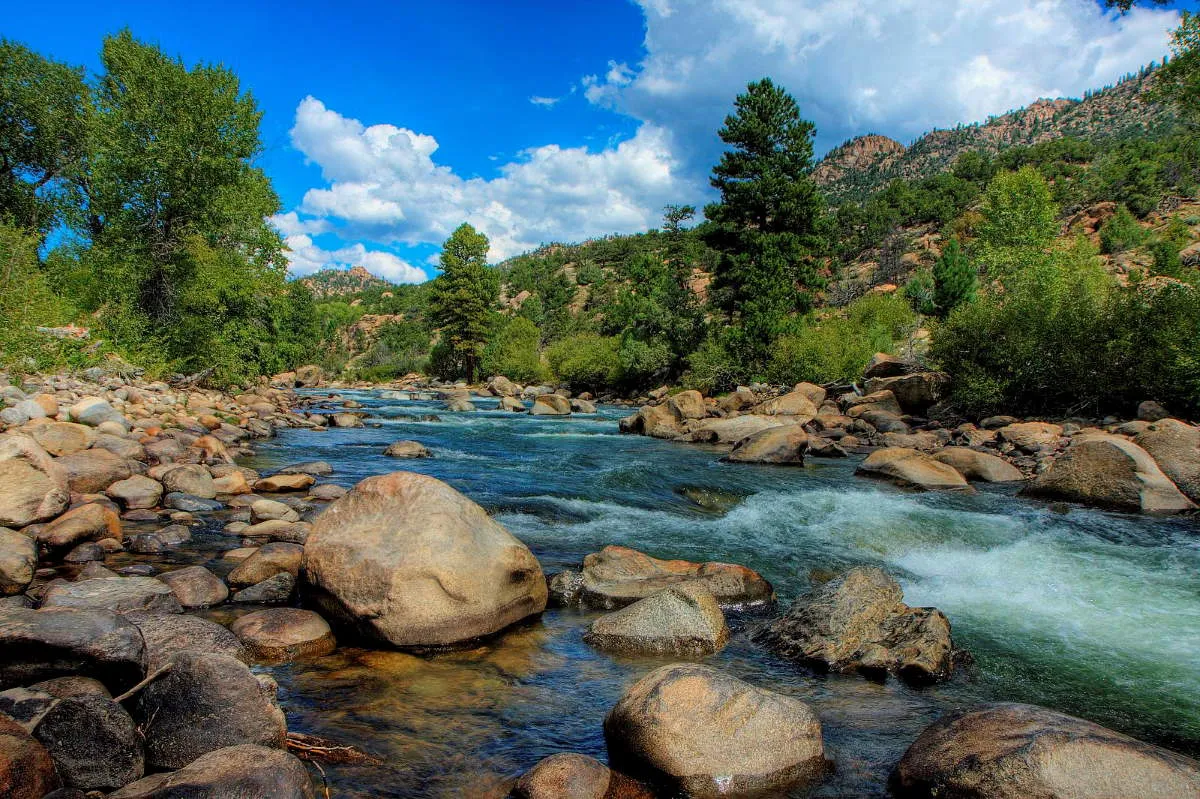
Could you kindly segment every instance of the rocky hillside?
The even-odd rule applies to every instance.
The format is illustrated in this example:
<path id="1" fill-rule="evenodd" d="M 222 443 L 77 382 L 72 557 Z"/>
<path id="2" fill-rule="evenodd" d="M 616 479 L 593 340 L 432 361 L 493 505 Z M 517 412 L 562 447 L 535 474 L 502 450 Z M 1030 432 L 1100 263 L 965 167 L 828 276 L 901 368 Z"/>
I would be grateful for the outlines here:
<path id="1" fill-rule="evenodd" d="M 326 268 L 300 281 L 309 288 L 317 300 L 360 293 L 369 289 L 386 288 L 393 286 L 390 282 L 376 276 L 361 266 L 355 266 L 348 270 Z"/>
<path id="2" fill-rule="evenodd" d="M 1083 99 L 1041 99 L 1024 108 L 979 123 L 927 133 L 907 147 L 889 137 L 873 134 L 856 138 L 829 152 L 816 166 L 813 176 L 833 200 L 862 200 L 895 178 L 916 179 L 931 176 L 949 168 L 962 153 L 978 149 L 992 154 L 1015 145 L 1030 145 L 1072 135 L 1093 142 L 1133 137 L 1158 132 L 1175 124 L 1174 112 L 1153 100 L 1148 94 L 1153 82 L 1153 70 L 1148 68 L 1112 86 L 1090 94 Z"/>

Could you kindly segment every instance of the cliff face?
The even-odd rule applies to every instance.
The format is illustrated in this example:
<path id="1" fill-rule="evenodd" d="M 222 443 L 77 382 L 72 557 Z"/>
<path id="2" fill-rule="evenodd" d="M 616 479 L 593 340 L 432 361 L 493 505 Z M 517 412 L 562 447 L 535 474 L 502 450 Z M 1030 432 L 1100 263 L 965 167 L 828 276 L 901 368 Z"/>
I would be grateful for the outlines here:
<path id="1" fill-rule="evenodd" d="M 355 266 L 348 270 L 332 269 L 324 269 L 300 281 L 309 288 L 316 299 L 320 299 L 355 294 L 369 289 L 390 287 L 391 283 L 374 275 L 362 266 Z"/>
<path id="2" fill-rule="evenodd" d="M 862 200 L 896 178 L 917 179 L 932 176 L 950 168 L 961 153 L 976 150 L 994 154 L 1014 145 L 1029 145 L 1069 136 L 1097 142 L 1159 132 L 1177 124 L 1172 110 L 1156 102 L 1149 94 L 1154 78 L 1153 70 L 1145 70 L 1081 100 L 1065 99 L 1041 99 L 1024 108 L 978 123 L 946 130 L 933 130 L 906 147 L 884 136 L 872 135 L 857 138 L 829 152 L 816 166 L 812 176 L 832 200 Z"/>

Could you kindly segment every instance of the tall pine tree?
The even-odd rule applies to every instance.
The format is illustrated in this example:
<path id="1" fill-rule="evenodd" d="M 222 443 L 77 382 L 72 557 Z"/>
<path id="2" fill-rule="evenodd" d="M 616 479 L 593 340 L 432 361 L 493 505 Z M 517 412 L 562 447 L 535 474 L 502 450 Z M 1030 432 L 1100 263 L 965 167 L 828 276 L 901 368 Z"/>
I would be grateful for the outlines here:
<path id="1" fill-rule="evenodd" d="M 499 282 L 496 273 L 487 267 L 488 238 L 465 222 L 445 242 L 440 262 L 442 273 L 434 282 L 430 306 L 435 325 L 441 330 L 442 342 L 468 382 L 474 382 L 478 363 L 488 336 L 491 314 L 498 298 Z"/>
<path id="2" fill-rule="evenodd" d="M 977 282 L 976 272 L 957 241 L 952 239 L 946 246 L 933 268 L 934 294 L 933 300 L 938 314 L 944 318 L 959 304 L 973 299 Z"/>
<path id="3" fill-rule="evenodd" d="M 714 300 L 730 317 L 737 354 L 752 368 L 762 365 L 788 314 L 811 307 L 810 290 L 823 284 L 812 254 L 821 237 L 824 199 L 810 175 L 813 164 L 813 123 L 801 119 L 797 101 L 767 78 L 749 84 L 746 91 L 735 99 L 735 112 L 727 117 L 718 135 L 730 146 L 714 169 L 711 184 L 721 193 L 721 200 L 706 207 L 705 214 L 710 223 L 705 237 L 708 244 L 722 254 L 716 272 Z"/>

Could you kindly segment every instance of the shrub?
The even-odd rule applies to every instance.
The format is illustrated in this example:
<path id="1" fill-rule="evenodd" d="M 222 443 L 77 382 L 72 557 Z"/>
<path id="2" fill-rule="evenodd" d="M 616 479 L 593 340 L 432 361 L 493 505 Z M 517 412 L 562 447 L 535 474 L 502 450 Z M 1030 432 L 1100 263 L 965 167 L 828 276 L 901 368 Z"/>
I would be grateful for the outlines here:
<path id="1" fill-rule="evenodd" d="M 916 311 L 924 315 L 933 315 L 937 309 L 935 302 L 935 285 L 933 273 L 926 269 L 917 272 L 904 287 L 904 295 Z"/>
<path id="2" fill-rule="evenodd" d="M 539 349 L 541 333 L 533 322 L 526 318 L 517 316 L 507 321 L 494 332 L 483 352 L 481 364 L 483 376 L 502 375 L 521 383 L 537 383 L 546 380 L 546 369 L 542 362 Z"/>
<path id="3" fill-rule="evenodd" d="M 1100 235 L 1101 251 L 1107 254 L 1116 254 L 1139 246 L 1146 241 L 1146 233 L 1129 211 L 1124 205 L 1120 205 L 1114 214 L 1101 226 Z"/>
<path id="4" fill-rule="evenodd" d="M 79 350 L 79 344 L 55 339 L 36 332 L 37 326 L 53 326 L 65 322 L 63 305 L 50 290 L 37 263 L 37 236 L 0 222 L 0 365 L 31 371 L 62 365 L 70 352 Z"/>
<path id="5" fill-rule="evenodd" d="M 619 349 L 619 362 L 620 382 L 624 388 L 635 389 L 645 387 L 652 382 L 660 382 L 665 379 L 674 359 L 671 347 L 664 341 L 657 339 L 646 341 L 630 336 L 625 336 L 621 341 Z"/>
<path id="6" fill-rule="evenodd" d="M 584 333 L 563 338 L 549 347 L 546 353 L 549 366 L 558 379 L 576 389 L 596 391 L 612 387 L 620 377 L 619 339 L 591 333 Z"/>
<path id="7" fill-rule="evenodd" d="M 716 337 L 708 337 L 687 359 L 687 369 L 681 381 L 685 387 L 710 395 L 730 391 L 747 377 L 745 361 L 736 358 L 723 339 Z"/>

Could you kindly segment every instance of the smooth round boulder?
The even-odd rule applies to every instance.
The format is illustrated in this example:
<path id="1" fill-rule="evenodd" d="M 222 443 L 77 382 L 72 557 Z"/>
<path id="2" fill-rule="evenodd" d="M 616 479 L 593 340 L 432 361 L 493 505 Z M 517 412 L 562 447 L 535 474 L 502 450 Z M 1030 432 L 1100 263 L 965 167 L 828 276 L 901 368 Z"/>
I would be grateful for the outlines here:
<path id="1" fill-rule="evenodd" d="M 70 500 L 69 478 L 65 469 L 56 461 L 32 438 L 22 435 L 7 435 L 0 437 L 0 526 L 19 528 L 56 517 L 66 509 Z"/>
<path id="2" fill-rule="evenodd" d="M 181 605 L 186 609 L 206 607 L 220 604 L 228 598 L 229 591 L 225 583 L 203 566 L 192 566 L 163 573 L 157 577 L 168 585 Z"/>
<path id="3" fill-rule="evenodd" d="M 314 485 L 316 481 L 313 476 L 306 474 L 278 474 L 259 479 L 253 485 L 254 491 L 277 493 L 304 490 Z"/>
<path id="4" fill-rule="evenodd" d="M 756 687 L 707 666 L 696 664 L 672 664 L 652 671 L 629 688 L 605 718 L 604 730 L 612 765 L 623 772 L 644 777 L 667 790 L 702 799 L 782 791 L 816 784 L 829 770 L 824 753 L 821 726 L 816 714 L 802 701 Z"/>
<path id="5" fill-rule="evenodd" d="M 602 616 L 591 624 L 584 637 L 585 642 L 600 649 L 631 654 L 666 654 L 700 656 L 712 654 L 723 648 L 729 639 L 729 630 L 717 600 L 699 583 L 684 583 L 663 590 L 624 608 Z"/>
<path id="6" fill-rule="evenodd" d="M 104 399 L 97 397 L 85 397 L 69 409 L 69 416 L 76 422 L 92 427 L 97 427 L 106 422 L 113 422 L 117 424 L 124 430 L 130 429 L 130 424 L 126 418 L 109 403 Z"/>
<path id="7" fill-rule="evenodd" d="M 765 416 L 790 416 L 807 421 L 816 417 L 818 413 L 818 408 L 810 398 L 808 390 L 802 391 L 793 391 L 762 403 L 753 409 L 753 414 Z"/>
<path id="8" fill-rule="evenodd" d="M 1045 471 L 1023 488 L 1022 495 L 1092 504 L 1122 510 L 1166 515 L 1194 510 L 1197 506 L 1183 494 L 1162 471 L 1149 453 L 1133 442 L 1118 436 L 1100 433 L 1077 437 L 1063 454 Z"/>
<path id="9" fill-rule="evenodd" d="M 160 501 L 164 493 L 163 485 L 157 481 L 143 475 L 135 475 L 123 480 L 118 481 L 108 486 L 105 492 L 109 497 L 115 500 L 127 509 L 148 509 L 156 507 Z"/>
<path id="10" fill-rule="evenodd" d="M 631 778 L 613 771 L 592 757 L 574 753 L 557 753 L 541 760 L 531 769 L 519 778 L 512 792 L 514 799 L 654 799 L 653 794 L 647 788 Z"/>
<path id="11" fill-rule="evenodd" d="M 315 799 L 312 781 L 302 761 L 282 749 L 247 744 L 228 747 L 209 752 L 177 771 L 149 776 L 128 785 L 109 795 L 108 799 L 258 799 Z"/>
<path id="12" fill-rule="evenodd" d="M 18 723 L 0 713 L 0 795 L 9 799 L 39 799 L 60 787 L 61 782 L 56 772 L 54 763 L 44 746 Z"/>
<path id="13" fill-rule="evenodd" d="M 205 499 L 213 499 L 217 494 L 211 473 L 204 466 L 197 464 L 183 464 L 170 469 L 163 474 L 161 478 L 163 487 L 167 493 L 182 493 Z"/>
<path id="14" fill-rule="evenodd" d="M 312 598 L 327 616 L 372 639 L 403 647 L 437 647 L 462 643 L 497 632 L 514 623 L 544 610 L 548 595 L 541 567 L 528 548 L 472 501 L 436 478 L 409 472 L 396 472 L 366 479 L 317 518 L 304 550 L 304 570 Z"/>
<path id="15" fill-rule="evenodd" d="M 891 775 L 892 792 L 905 799 L 975 799 L 1028 799 L 1032 797 L 1062 799 L 1176 799 L 1200 797 L 1200 764 L 1191 758 L 1145 743 L 1084 720 L 1036 706 L 1013 703 L 1002 703 L 948 715 L 927 728 L 909 748 Z"/>
<path id="16" fill-rule="evenodd" d="M 287 572 L 295 578 L 299 573 L 305 548 L 297 544 L 281 542 L 272 542 L 262 546 L 227 575 L 226 580 L 230 587 L 245 588 L 261 582 L 282 572 Z"/>
<path id="17" fill-rule="evenodd" d="M 667 407 L 678 420 L 704 419 L 707 415 L 707 411 L 702 394 L 695 390 L 686 390 L 668 397 L 666 403 Z"/>
<path id="18" fill-rule="evenodd" d="M 119 516 L 106 503 L 94 502 L 79 506 L 68 511 L 40 529 L 37 537 L 40 544 L 50 550 L 60 550 L 69 549 L 84 541 L 97 541 L 107 538 L 114 538 L 120 540 L 123 536 L 123 528 Z"/>
<path id="19" fill-rule="evenodd" d="M 0 527 L 0 596 L 10 596 L 20 594 L 32 583 L 37 566 L 37 547 L 33 538 L 7 528 Z"/>
<path id="20" fill-rule="evenodd" d="M 329 626 L 320 616 L 312 611 L 294 608 L 272 608 L 251 613 L 239 618 L 229 628 L 248 648 L 252 656 L 261 660 L 277 662 L 293 660 L 304 657 L 316 657 L 330 653 L 336 648 L 336 642 Z"/>
<path id="21" fill-rule="evenodd" d="M 251 503 L 251 519 L 254 523 L 265 521 L 282 521 L 292 523 L 299 521 L 300 515 L 287 504 L 275 500 L 259 499 Z"/>
<path id="22" fill-rule="evenodd" d="M 1157 420 L 1135 436 L 1134 442 L 1151 455 L 1160 469 L 1176 486 L 1185 495 L 1194 502 L 1200 502 L 1200 429 L 1175 419 L 1166 418 Z"/>
<path id="23" fill-rule="evenodd" d="M 297 578 L 288 572 L 280 572 L 268 578 L 236 592 L 231 597 L 232 602 L 241 603 L 279 604 L 288 602 L 295 590 Z"/>
<path id="24" fill-rule="evenodd" d="M 872 477 L 884 478 L 903 486 L 920 490 L 935 490 L 973 492 L 974 490 L 963 476 L 954 468 L 914 449 L 899 447 L 886 447 L 872 452 L 858 467 L 855 473 Z"/>
<path id="25" fill-rule="evenodd" d="M 182 768 L 204 754 L 229 746 L 252 744 L 281 748 L 284 744 L 286 726 L 282 710 L 264 694 L 262 686 L 244 663 L 228 655 L 184 651 L 170 658 L 170 670 L 149 685 L 137 696 L 134 715 L 144 732 L 147 768 L 158 770 Z"/>
<path id="26" fill-rule="evenodd" d="M 544 394 L 536 397 L 530 410 L 530 415 L 561 416 L 569 415 L 571 411 L 570 402 L 565 398 L 556 394 Z"/>
<path id="27" fill-rule="evenodd" d="M 946 447 L 933 455 L 935 460 L 950 466 L 968 480 L 992 483 L 1021 481 L 1025 477 L 1016 467 L 996 455 L 981 452 L 964 447 Z"/>
<path id="28" fill-rule="evenodd" d="M 431 457 L 431 452 L 423 445 L 418 442 L 409 440 L 393 442 L 384 450 L 384 455 L 393 458 L 426 458 Z"/>
<path id="29" fill-rule="evenodd" d="M 93 494 L 102 492 L 114 483 L 128 478 L 134 473 L 125 459 L 105 449 L 89 449 L 59 458 L 55 461 L 66 470 L 68 484 L 71 492 L 83 494 Z"/>
<path id="30" fill-rule="evenodd" d="M 86 449 L 92 445 L 95 434 L 92 429 L 84 425 L 68 422 L 50 422 L 26 428 L 25 432 L 47 451 L 51 455 L 58 457 L 75 453 Z"/>

